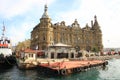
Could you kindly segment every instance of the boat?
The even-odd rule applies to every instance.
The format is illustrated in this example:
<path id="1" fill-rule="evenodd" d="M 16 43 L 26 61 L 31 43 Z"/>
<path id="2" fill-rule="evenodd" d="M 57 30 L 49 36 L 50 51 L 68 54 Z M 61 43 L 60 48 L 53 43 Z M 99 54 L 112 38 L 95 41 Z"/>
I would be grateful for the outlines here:
<path id="1" fill-rule="evenodd" d="M 9 37 L 5 37 L 5 27 L 3 22 L 2 36 L 0 38 L 0 67 L 6 67 L 13 66 L 15 63 L 16 62 L 15 57 L 12 53 L 12 49 L 11 40 L 7 38 Z"/>
<path id="2" fill-rule="evenodd" d="M 22 50 L 17 53 L 16 54 L 16 63 L 18 68 L 21 69 L 33 69 L 37 68 L 38 64 L 41 63 L 41 60 L 44 60 L 45 56 L 45 52 L 42 50 L 36 50 L 28 48 L 23 50 Z"/>

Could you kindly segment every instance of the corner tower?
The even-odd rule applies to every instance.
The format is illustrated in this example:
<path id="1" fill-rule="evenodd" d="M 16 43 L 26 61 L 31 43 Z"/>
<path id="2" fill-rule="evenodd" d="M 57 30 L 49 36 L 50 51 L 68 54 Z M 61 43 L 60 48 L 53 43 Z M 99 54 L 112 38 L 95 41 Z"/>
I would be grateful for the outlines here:
<path id="1" fill-rule="evenodd" d="M 31 45 L 32 47 L 30 48 L 34 48 L 35 46 L 39 46 L 38 47 L 39 50 L 43 50 L 47 48 L 49 45 L 53 44 L 53 30 L 52 26 L 51 19 L 48 15 L 47 11 L 48 9 L 47 5 L 45 5 L 44 8 L 44 12 L 41 18 L 40 19 L 40 23 L 37 25 L 35 27 L 31 33 L 31 39 L 32 37 L 31 41 Z"/>
<path id="2" fill-rule="evenodd" d="M 45 26 L 43 27 L 50 27 L 51 25 L 51 18 L 49 16 L 47 11 L 48 9 L 47 5 L 45 5 L 44 8 L 44 12 L 41 18 L 40 19 L 40 24 L 43 25 Z"/>
<path id="3" fill-rule="evenodd" d="M 102 51 L 103 47 L 102 40 L 102 32 L 100 28 L 99 24 L 97 20 L 97 16 L 95 14 L 94 18 L 94 22 L 95 23 L 91 22 L 93 33 L 95 42 L 94 40 L 94 47 L 97 47 L 99 51 Z"/>

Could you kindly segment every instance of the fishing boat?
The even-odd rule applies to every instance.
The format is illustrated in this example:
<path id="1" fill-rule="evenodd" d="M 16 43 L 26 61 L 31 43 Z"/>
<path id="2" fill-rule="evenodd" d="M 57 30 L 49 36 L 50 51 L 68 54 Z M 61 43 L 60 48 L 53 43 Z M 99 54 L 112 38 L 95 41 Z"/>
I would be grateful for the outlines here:
<path id="1" fill-rule="evenodd" d="M 14 55 L 12 53 L 12 49 L 11 40 L 7 38 L 9 37 L 5 37 L 5 27 L 3 22 L 2 36 L 0 38 L 0 67 L 7 67 L 5 66 L 9 67 L 7 66 L 13 66 L 14 65 L 16 61 Z"/>

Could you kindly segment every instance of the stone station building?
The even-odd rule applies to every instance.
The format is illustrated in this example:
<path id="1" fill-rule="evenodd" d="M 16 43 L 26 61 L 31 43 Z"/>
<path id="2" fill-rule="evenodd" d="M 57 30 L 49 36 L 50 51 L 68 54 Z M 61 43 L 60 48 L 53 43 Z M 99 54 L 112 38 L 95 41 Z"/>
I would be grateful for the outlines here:
<path id="1" fill-rule="evenodd" d="M 67 26 L 65 23 L 65 21 L 61 21 L 63 22 L 53 24 L 51 21 L 51 19 L 48 15 L 47 11 L 48 9 L 47 5 L 45 5 L 44 10 L 44 12 L 41 18 L 40 19 L 40 23 L 39 23 L 35 26 L 31 32 L 31 48 L 34 49 L 35 49 L 36 46 L 39 50 L 44 50 L 48 48 L 50 46 L 54 44 L 61 43 L 65 44 L 70 45 L 74 48 L 76 48 L 76 50 L 80 50 L 83 49 L 89 51 L 94 49 L 95 48 L 99 49 L 97 50 L 101 50 L 103 49 L 102 38 L 102 32 L 100 28 L 99 24 L 97 20 L 97 16 L 95 14 L 94 18 L 94 22 L 92 19 L 91 21 L 91 25 L 90 27 L 87 23 L 85 27 L 81 28 L 80 24 L 78 22 L 76 18 L 75 21 L 71 24 L 73 25 Z"/>

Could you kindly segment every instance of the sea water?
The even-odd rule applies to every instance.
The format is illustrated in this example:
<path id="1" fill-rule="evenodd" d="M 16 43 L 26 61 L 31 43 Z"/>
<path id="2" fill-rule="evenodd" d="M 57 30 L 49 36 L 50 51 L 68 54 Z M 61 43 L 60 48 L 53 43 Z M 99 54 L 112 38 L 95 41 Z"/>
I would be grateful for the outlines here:
<path id="1" fill-rule="evenodd" d="M 15 66 L 11 68 L 5 69 L 0 69 L 0 80 L 120 80 L 120 59 L 112 59 L 108 61 L 108 64 L 105 69 L 99 68 L 93 68 L 85 72 L 81 72 L 73 74 L 72 74 L 65 76 L 56 76 L 48 75 L 43 72 L 39 70 L 20 70 Z"/>

